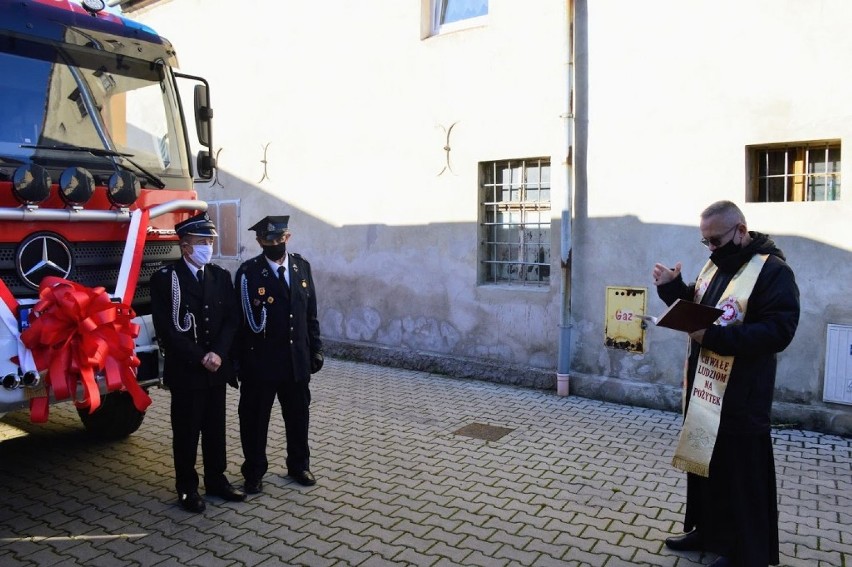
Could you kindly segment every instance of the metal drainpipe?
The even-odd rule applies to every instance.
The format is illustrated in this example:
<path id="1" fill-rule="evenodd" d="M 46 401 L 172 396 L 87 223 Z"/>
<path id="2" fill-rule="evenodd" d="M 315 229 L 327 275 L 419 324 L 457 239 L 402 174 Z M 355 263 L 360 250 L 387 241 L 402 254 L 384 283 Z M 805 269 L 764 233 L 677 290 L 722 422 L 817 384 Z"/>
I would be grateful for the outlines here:
<path id="1" fill-rule="evenodd" d="M 557 371 L 557 396 L 567 396 L 569 392 L 571 345 L 571 225 L 574 176 L 573 156 L 574 152 L 574 103 L 573 83 L 574 63 L 574 0 L 566 0 L 566 21 L 567 27 L 565 35 L 567 60 L 566 62 L 567 108 L 563 116 L 565 123 L 565 145 L 564 149 L 565 163 L 565 195 L 560 224 L 560 256 L 561 276 L 560 314 Z"/>

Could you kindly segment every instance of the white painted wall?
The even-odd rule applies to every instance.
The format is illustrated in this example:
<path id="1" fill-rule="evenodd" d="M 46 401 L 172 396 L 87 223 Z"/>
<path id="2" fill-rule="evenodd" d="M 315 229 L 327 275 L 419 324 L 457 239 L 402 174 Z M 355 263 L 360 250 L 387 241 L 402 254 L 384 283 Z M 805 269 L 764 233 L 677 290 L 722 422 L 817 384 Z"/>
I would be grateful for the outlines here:
<path id="1" fill-rule="evenodd" d="M 645 382 L 672 381 L 680 374 L 684 341 L 678 333 L 654 329 L 648 333 L 648 354 L 640 356 L 594 348 L 603 331 L 604 285 L 648 286 L 652 290 L 649 311 L 660 312 L 663 306 L 652 289 L 650 271 L 654 261 L 684 262 L 684 274 L 694 277 L 707 257 L 697 227 L 701 209 L 715 200 L 728 199 L 741 204 L 751 229 L 770 234 L 787 255 L 801 289 L 802 317 L 796 340 L 781 357 L 777 400 L 814 403 L 821 408 L 826 326 L 830 323 L 852 324 L 852 303 L 847 292 L 852 275 L 852 187 L 844 187 L 841 201 L 813 203 L 746 203 L 746 145 L 840 138 L 846 169 L 852 169 L 848 155 L 852 145 L 852 77 L 843 70 L 852 53 L 852 39 L 845 30 L 852 15 L 852 3 L 836 0 L 806 2 L 767 0 L 709 2 L 597 0 L 579 3 L 578 27 L 587 24 L 584 51 L 587 92 L 578 94 L 588 102 L 587 189 L 580 192 L 574 317 L 579 331 L 573 367 L 578 372 Z M 847 415 L 849 408 L 824 406 Z"/>
<path id="2" fill-rule="evenodd" d="M 164 0 L 130 15 L 154 27 L 175 44 L 183 69 L 211 80 L 223 188 L 200 189 L 204 199 L 242 198 L 245 260 L 259 251 L 247 227 L 266 214 L 292 214 L 292 247 L 312 261 L 319 286 L 324 335 L 386 346 L 555 369 L 559 318 L 559 216 L 563 201 L 566 92 L 566 0 L 491 0 L 486 26 L 422 40 L 424 0 L 295 2 Z M 609 284 L 649 287 L 651 313 L 662 309 L 649 278 L 654 261 L 683 262 L 685 274 L 696 274 L 707 256 L 697 229 L 699 212 L 713 200 L 729 199 L 741 204 L 752 229 L 770 234 L 787 254 L 801 287 L 803 315 L 798 337 L 782 356 L 777 398 L 844 415 L 845 408 L 820 404 L 826 324 L 852 324 L 852 304 L 849 300 L 852 185 L 843 189 L 843 199 L 831 203 L 745 204 L 745 147 L 750 144 L 840 138 L 845 157 L 852 145 L 852 77 L 844 69 L 852 54 L 852 3 L 842 0 L 649 1 L 577 0 L 577 181 L 574 211 L 572 373 L 589 381 L 671 386 L 679 384 L 685 339 L 662 329 L 648 334 L 648 353 L 634 354 L 604 348 L 604 290 Z M 477 287 L 477 163 L 490 160 L 550 156 L 553 170 L 553 283 L 542 292 Z M 445 164 L 445 129 L 454 123 L 450 156 L 453 172 L 436 175 Z M 269 179 L 259 183 L 266 143 Z"/>
<path id="3" fill-rule="evenodd" d="M 555 216 L 559 217 L 567 99 L 566 58 L 567 15 L 562 1 L 541 1 L 534 11 L 510 0 L 494 0 L 485 26 L 422 40 L 422 3 L 388 0 L 358 4 L 345 0 L 314 3 L 204 0 L 172 0 L 130 14 L 174 42 L 182 68 L 210 80 L 215 114 L 215 147 L 220 147 L 221 187 L 200 190 L 206 200 L 241 198 L 244 229 L 267 214 L 291 214 L 292 249 L 303 254 L 313 265 L 319 286 L 322 330 L 329 337 L 548 368 L 555 367 L 558 282 L 542 290 L 487 289 L 477 286 L 479 201 L 477 193 L 478 163 L 490 160 L 551 157 Z M 251 233 L 245 231 L 243 260 L 260 252 Z M 453 125 L 449 157 L 452 170 L 438 175 L 446 164 L 446 129 Z M 263 148 L 267 143 L 267 180 L 263 180 Z"/>

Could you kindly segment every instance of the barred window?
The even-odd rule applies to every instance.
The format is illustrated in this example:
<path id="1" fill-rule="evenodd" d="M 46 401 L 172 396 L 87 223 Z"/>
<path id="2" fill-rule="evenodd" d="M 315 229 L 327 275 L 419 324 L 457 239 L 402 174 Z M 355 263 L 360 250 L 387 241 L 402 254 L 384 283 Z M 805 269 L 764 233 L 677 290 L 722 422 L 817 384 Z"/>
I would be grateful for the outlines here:
<path id="1" fill-rule="evenodd" d="M 750 175 L 747 200 L 753 202 L 828 201 L 840 200 L 841 183 L 841 148 L 839 140 L 778 145 L 753 146 L 747 149 Z"/>
<path id="2" fill-rule="evenodd" d="M 502 284 L 541 287 L 549 286 L 550 279 L 551 241 L 550 233 L 551 213 L 550 160 L 543 158 L 480 163 L 480 232 L 481 236 L 480 257 L 480 284 Z"/>

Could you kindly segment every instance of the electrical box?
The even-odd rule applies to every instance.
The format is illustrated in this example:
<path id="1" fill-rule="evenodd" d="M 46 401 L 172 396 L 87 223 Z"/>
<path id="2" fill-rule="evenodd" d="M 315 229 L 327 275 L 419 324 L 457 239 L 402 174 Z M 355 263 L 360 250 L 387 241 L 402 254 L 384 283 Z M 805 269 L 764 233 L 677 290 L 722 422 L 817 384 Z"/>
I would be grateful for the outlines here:
<path id="1" fill-rule="evenodd" d="M 607 286 L 606 294 L 605 347 L 641 353 L 645 353 L 645 325 L 640 317 L 646 313 L 647 297 L 647 288 Z"/>
<path id="2" fill-rule="evenodd" d="M 825 368 L 823 401 L 852 405 L 852 326 L 844 325 L 829 324 L 827 330 Z"/>

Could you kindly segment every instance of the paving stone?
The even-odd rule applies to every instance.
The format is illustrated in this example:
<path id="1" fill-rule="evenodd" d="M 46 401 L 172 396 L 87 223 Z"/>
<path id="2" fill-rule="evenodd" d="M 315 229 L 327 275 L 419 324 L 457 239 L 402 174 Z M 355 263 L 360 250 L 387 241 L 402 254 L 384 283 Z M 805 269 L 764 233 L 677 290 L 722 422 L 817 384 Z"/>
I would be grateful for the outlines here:
<path id="1" fill-rule="evenodd" d="M 460 533 L 445 530 L 440 527 L 435 527 L 422 536 L 424 539 L 441 542 L 453 546 L 457 546 L 466 536 Z"/>
<path id="2" fill-rule="evenodd" d="M 442 542 L 438 542 L 428 550 L 428 555 L 440 557 L 434 565 L 461 565 L 466 564 L 466 559 L 473 553 L 469 550 L 450 546 Z"/>
<path id="3" fill-rule="evenodd" d="M 663 547 L 663 538 L 681 531 L 685 504 L 685 475 L 670 466 L 682 419 L 677 413 L 630 407 L 498 384 L 452 379 L 427 373 L 329 359 L 312 384 L 312 467 L 319 484 L 305 489 L 286 478 L 285 432 L 279 412 L 270 422 L 269 469 L 263 493 L 241 503 L 226 503 L 211 497 L 203 514 L 189 514 L 177 507 L 170 448 L 168 391 L 150 390 L 153 402 L 139 431 L 124 441 L 93 444 L 83 432 L 73 407 L 54 406 L 49 424 L 31 425 L 26 414 L 10 414 L 0 421 L 0 486 L 4 486 L 4 505 L 0 512 L 0 566 L 13 567 L 53 564 L 121 567 L 126 565 L 226 567 L 248 565 L 456 566 L 461 565 L 510 566 L 697 567 L 713 560 L 713 555 L 672 553 Z M 832 567 L 852 564 L 852 479 L 852 439 L 791 429 L 772 432 L 777 466 L 782 567 Z M 242 459 L 236 410 L 240 394 L 227 392 L 228 477 L 239 484 Z M 514 430 L 493 442 L 452 434 L 473 422 Z"/>

